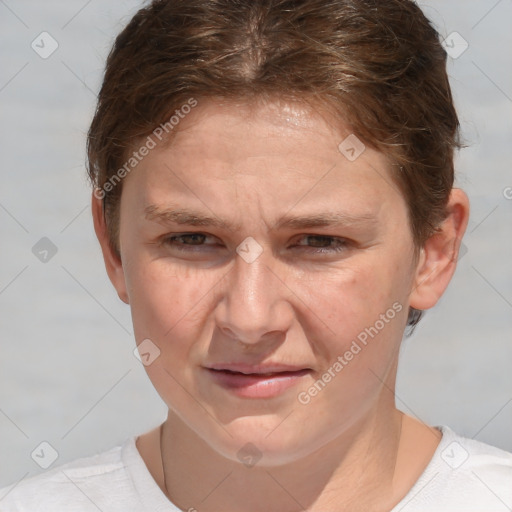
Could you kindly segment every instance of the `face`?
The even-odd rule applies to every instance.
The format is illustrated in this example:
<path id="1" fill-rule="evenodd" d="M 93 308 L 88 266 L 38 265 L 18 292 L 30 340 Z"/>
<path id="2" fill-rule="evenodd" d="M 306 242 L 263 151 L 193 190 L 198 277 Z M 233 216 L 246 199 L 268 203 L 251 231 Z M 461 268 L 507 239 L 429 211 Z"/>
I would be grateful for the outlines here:
<path id="1" fill-rule="evenodd" d="M 202 101 L 181 123 L 171 145 L 154 148 L 124 180 L 120 211 L 121 280 L 114 284 L 130 304 L 137 344 L 146 341 L 151 362 L 146 368 L 151 381 L 172 412 L 219 453 L 234 460 L 247 443 L 254 444 L 269 464 L 288 462 L 317 450 L 372 414 L 378 406 L 395 407 L 383 392 L 385 385 L 394 388 L 394 366 L 406 321 L 415 270 L 412 239 L 406 203 L 391 177 L 391 167 L 384 155 L 366 147 L 358 157 L 360 146 L 353 148 L 353 139 L 338 147 L 351 133 L 303 104 L 275 103 L 239 106 Z"/>

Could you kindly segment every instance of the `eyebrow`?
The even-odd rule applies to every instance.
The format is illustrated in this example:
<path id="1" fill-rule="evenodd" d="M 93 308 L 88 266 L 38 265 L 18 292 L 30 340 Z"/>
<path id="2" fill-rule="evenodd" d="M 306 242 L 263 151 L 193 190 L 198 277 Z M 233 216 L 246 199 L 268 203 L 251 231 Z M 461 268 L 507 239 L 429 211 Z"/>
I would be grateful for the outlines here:
<path id="1" fill-rule="evenodd" d="M 306 216 L 296 216 L 298 217 L 285 216 L 278 221 L 275 228 L 278 229 L 286 228 L 293 229 L 301 229 L 317 227 L 331 227 L 352 225 L 377 224 L 377 216 L 368 213 L 358 215 L 354 215 L 343 212 L 327 212 Z"/>
<path id="2" fill-rule="evenodd" d="M 331 227 L 353 225 L 351 226 L 366 225 L 374 225 L 378 223 L 378 216 L 368 213 L 354 215 L 344 212 L 327 212 L 310 215 L 302 216 L 294 216 L 286 215 L 280 218 L 272 229 L 280 229 L 287 228 L 296 230 L 317 227 Z M 219 218 L 207 215 L 191 210 L 183 208 L 164 208 L 154 205 L 149 205 L 144 211 L 147 220 L 165 223 L 175 223 L 181 225 L 212 227 L 229 230 L 230 231 L 236 231 L 240 229 L 240 224 L 230 223 Z"/>
<path id="3" fill-rule="evenodd" d="M 161 208 L 155 205 L 150 205 L 144 209 L 145 217 L 147 220 L 160 222 L 163 223 L 169 223 L 171 222 L 182 225 L 203 226 L 208 226 L 231 230 L 238 228 L 233 224 L 226 222 L 219 218 L 206 215 L 188 209 L 180 208 Z"/>

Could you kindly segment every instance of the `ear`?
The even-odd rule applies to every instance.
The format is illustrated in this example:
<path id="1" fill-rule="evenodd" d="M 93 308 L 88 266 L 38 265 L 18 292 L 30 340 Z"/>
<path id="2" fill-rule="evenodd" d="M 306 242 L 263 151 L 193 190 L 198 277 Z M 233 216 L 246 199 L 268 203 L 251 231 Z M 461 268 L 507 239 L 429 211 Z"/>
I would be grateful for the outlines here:
<path id="1" fill-rule="evenodd" d="M 117 292 L 120 299 L 127 304 L 129 303 L 123 267 L 121 259 L 111 244 L 103 212 L 103 201 L 93 193 L 92 196 L 92 213 L 95 232 L 101 247 L 102 252 L 107 273 L 113 285 Z"/>
<path id="2" fill-rule="evenodd" d="M 460 189 L 453 188 L 447 205 L 448 215 L 439 228 L 425 243 L 421 250 L 410 298 L 410 306 L 419 310 L 425 310 L 433 307 L 441 297 L 448 285 L 455 271 L 459 252 L 460 244 L 468 223 L 469 215 L 469 200 L 465 193 Z"/>

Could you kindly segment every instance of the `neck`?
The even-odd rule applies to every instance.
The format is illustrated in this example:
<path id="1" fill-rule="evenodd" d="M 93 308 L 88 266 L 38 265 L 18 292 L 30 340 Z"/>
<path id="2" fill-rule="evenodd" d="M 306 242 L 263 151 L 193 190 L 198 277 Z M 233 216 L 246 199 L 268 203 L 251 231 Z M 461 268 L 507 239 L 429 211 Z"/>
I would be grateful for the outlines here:
<path id="1" fill-rule="evenodd" d="M 359 511 L 388 510 L 408 491 L 396 480 L 398 456 L 402 431 L 402 414 L 394 408 L 380 408 L 371 415 L 364 418 L 331 442 L 315 452 L 290 464 L 271 467 L 247 466 L 227 459 L 216 452 L 183 423 L 173 412 L 169 412 L 167 421 L 163 424 L 161 441 L 162 467 L 159 484 L 172 502 L 184 510 L 217 511 L 231 512 L 243 510 L 249 512 L 265 510 L 269 512 L 282 512 L 340 510 Z"/>

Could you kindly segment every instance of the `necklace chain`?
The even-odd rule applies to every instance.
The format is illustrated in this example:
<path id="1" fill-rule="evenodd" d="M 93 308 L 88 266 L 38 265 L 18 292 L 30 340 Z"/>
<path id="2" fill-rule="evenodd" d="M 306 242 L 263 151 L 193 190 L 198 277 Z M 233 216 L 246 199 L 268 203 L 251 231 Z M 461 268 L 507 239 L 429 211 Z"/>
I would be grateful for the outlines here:
<path id="1" fill-rule="evenodd" d="M 163 452 L 163 429 L 165 422 L 161 424 L 160 429 L 159 438 L 160 436 L 160 452 L 162 468 L 163 476 L 164 492 L 168 499 L 170 499 L 169 493 L 167 487 L 167 479 L 165 469 L 165 461 L 164 463 L 165 458 Z"/>

